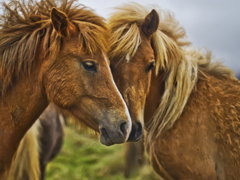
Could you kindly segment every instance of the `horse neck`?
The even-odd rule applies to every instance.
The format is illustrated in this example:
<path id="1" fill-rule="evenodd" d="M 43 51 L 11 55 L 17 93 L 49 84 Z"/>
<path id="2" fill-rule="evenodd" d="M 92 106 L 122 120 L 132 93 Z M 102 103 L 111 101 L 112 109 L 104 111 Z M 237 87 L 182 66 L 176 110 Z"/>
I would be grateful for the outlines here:
<path id="1" fill-rule="evenodd" d="M 48 102 L 46 96 L 43 92 L 41 85 L 40 87 L 39 78 L 40 70 L 41 64 L 36 64 L 33 68 L 31 75 L 29 77 L 21 78 L 13 84 L 12 88 L 1 98 L 0 103 L 0 140 L 0 175 L 7 171 L 11 163 L 13 156 L 16 151 L 21 139 L 27 131 L 40 115 L 47 106 Z"/>
<path id="2" fill-rule="evenodd" d="M 151 120 L 154 114 L 160 103 L 160 100 L 164 92 L 164 72 L 160 71 L 156 77 L 156 74 L 154 70 L 152 73 L 150 85 L 148 94 L 146 98 L 145 106 L 144 119 L 145 128 L 148 129 L 151 123 Z"/>

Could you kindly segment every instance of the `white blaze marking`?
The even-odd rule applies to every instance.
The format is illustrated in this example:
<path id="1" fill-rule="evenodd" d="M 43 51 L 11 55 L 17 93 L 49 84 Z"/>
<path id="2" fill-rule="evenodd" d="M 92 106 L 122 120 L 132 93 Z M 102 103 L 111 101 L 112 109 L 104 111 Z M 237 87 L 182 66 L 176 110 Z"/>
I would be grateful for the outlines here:
<path id="1" fill-rule="evenodd" d="M 128 110 L 127 106 L 123 98 L 116 85 L 114 79 L 113 81 L 113 77 L 109 66 L 108 66 L 107 66 L 110 73 L 111 79 L 115 87 L 115 88 L 117 91 L 119 95 L 122 100 L 123 103 L 125 107 L 125 112 L 127 116 L 129 124 L 129 129 L 128 127 L 126 139 L 127 140 L 131 132 L 132 128 L 132 122 L 129 111 Z M 108 65 L 107 57 L 106 57 L 104 53 L 103 54 L 104 58 L 107 64 Z"/>

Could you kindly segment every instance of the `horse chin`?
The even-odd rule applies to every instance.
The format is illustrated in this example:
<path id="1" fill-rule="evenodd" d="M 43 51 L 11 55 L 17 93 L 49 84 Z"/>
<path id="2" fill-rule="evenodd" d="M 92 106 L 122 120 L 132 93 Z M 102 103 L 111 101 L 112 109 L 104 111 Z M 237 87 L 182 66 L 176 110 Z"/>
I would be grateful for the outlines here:
<path id="1" fill-rule="evenodd" d="M 116 144 L 120 144 L 125 142 L 125 137 L 124 139 L 121 135 L 120 137 L 118 133 L 116 136 L 116 134 L 104 128 L 100 128 L 100 141 L 103 145 L 110 146 Z"/>

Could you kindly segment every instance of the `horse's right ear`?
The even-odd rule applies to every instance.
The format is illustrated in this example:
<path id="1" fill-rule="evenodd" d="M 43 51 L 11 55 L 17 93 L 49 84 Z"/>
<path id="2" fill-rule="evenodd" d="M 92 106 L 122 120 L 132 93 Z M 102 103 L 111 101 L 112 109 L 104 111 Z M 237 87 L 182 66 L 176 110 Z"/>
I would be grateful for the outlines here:
<path id="1" fill-rule="evenodd" d="M 143 32 L 149 37 L 154 33 L 157 31 L 159 23 L 159 16 L 157 12 L 155 12 L 157 11 L 153 9 L 145 18 L 144 22 L 142 26 Z"/>
<path id="2" fill-rule="evenodd" d="M 51 14 L 51 20 L 54 28 L 58 33 L 59 34 L 64 37 L 68 37 L 69 35 L 69 29 L 70 23 L 68 19 L 68 17 L 65 13 L 60 11 L 55 8 L 52 8 L 51 12 L 50 16 Z"/>

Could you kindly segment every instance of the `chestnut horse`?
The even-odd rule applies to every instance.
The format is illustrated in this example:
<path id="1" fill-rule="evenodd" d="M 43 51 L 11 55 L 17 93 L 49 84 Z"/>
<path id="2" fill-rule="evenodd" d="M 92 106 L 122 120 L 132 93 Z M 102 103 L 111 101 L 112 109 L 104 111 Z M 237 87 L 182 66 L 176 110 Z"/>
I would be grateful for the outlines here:
<path id="1" fill-rule="evenodd" d="M 184 29 L 179 24 L 171 13 L 161 10 L 150 10 L 138 4 L 125 4 L 117 9 L 112 15 L 109 20 L 109 26 L 111 30 L 111 48 L 109 52 L 109 56 L 113 75 L 116 83 L 128 106 L 133 122 L 137 120 L 144 121 L 147 132 L 146 137 L 146 148 L 152 165 L 154 169 L 163 179 L 170 180 L 176 179 L 181 180 L 237 180 L 240 176 L 239 166 L 240 162 L 240 83 L 234 76 L 233 72 L 219 62 L 211 62 L 211 53 L 203 53 L 190 47 L 183 47 L 190 44 L 185 38 L 186 34 Z"/>
<path id="2" fill-rule="evenodd" d="M 45 180 L 45 170 L 48 162 L 49 162 L 60 152 L 63 142 L 64 132 L 63 130 L 66 119 L 66 115 L 64 115 L 62 111 L 56 106 L 54 104 L 50 103 L 48 107 L 44 111 L 38 119 L 27 132 L 22 139 L 16 153 L 16 157 L 15 157 L 10 170 L 8 180 L 40 180 L 38 179 Z"/>
<path id="3" fill-rule="evenodd" d="M 61 108 L 69 111 L 80 120 L 87 125 L 100 133 L 100 140 L 102 144 L 109 145 L 125 142 L 128 138 L 131 130 L 131 121 L 127 107 L 114 82 L 110 71 L 108 59 L 106 55 L 108 47 L 108 31 L 104 20 L 89 9 L 81 5 L 76 5 L 74 0 L 62 0 L 58 1 L 50 0 L 43 0 L 36 2 L 32 0 L 28 2 L 11 0 L 9 4 L 4 3 L 3 15 L 1 15 L 0 44 L 0 115 L 0 179 L 4 179 L 11 164 L 12 159 L 23 136 L 40 115 L 50 102 L 52 102 Z"/>

